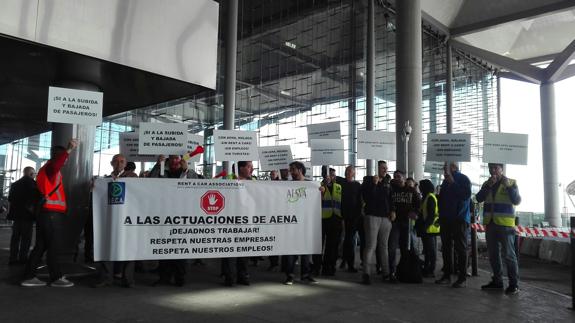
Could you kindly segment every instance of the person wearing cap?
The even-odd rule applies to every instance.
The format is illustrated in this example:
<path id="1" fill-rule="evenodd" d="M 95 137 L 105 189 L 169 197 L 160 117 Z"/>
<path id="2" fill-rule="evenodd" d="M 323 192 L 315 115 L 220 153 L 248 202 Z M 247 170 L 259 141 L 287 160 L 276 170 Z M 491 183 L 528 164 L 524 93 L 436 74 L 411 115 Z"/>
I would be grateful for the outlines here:
<path id="1" fill-rule="evenodd" d="M 503 256 L 506 265 L 509 282 L 508 288 L 504 291 L 508 295 L 513 295 L 518 293 L 518 266 L 517 257 L 515 249 L 515 238 L 516 234 L 515 229 L 515 206 L 520 204 L 521 200 L 516 181 L 508 178 L 503 173 L 503 164 L 495 163 L 488 163 L 490 177 L 482 186 L 476 197 L 478 202 L 483 202 L 483 223 L 486 227 L 486 240 L 490 263 L 493 274 L 491 282 L 482 286 L 482 290 L 503 290 L 501 256 Z"/>

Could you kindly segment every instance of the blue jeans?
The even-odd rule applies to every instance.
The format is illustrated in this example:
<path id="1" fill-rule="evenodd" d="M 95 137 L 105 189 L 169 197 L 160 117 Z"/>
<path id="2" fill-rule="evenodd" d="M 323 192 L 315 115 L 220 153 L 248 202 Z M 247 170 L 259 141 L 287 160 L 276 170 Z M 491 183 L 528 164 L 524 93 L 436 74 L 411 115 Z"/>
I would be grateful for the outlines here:
<path id="1" fill-rule="evenodd" d="M 509 286 L 518 286 L 518 263 L 515 248 L 515 239 L 516 233 L 514 227 L 501 226 L 493 223 L 488 224 L 486 230 L 486 239 L 490 262 L 493 274 L 493 281 L 497 283 L 502 283 L 502 265 L 501 256 L 503 256 L 507 269 L 509 281 Z"/>

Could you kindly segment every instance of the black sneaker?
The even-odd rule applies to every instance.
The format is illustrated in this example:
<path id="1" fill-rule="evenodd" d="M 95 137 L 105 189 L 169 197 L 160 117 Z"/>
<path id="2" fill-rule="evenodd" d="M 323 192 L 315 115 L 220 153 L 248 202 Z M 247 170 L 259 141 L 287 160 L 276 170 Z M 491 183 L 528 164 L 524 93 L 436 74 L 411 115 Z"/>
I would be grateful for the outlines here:
<path id="1" fill-rule="evenodd" d="M 369 285 L 371 284 L 371 279 L 369 275 L 367 274 L 363 274 L 362 277 L 362 284 Z"/>
<path id="2" fill-rule="evenodd" d="M 458 279 L 454 284 L 453 282 L 452 287 L 455 288 L 462 288 L 466 287 L 466 280 L 464 279 Z"/>
<path id="3" fill-rule="evenodd" d="M 388 276 L 388 282 L 392 284 L 397 284 L 398 282 L 398 280 L 395 274 L 393 273 Z"/>
<path id="4" fill-rule="evenodd" d="M 516 286 L 510 286 L 506 289 L 505 290 L 505 294 L 511 296 L 511 295 L 515 295 L 519 293 L 519 288 Z"/>
<path id="5" fill-rule="evenodd" d="M 439 279 L 434 282 L 437 284 L 442 285 L 446 285 L 451 284 L 451 280 L 449 276 L 445 275 Z"/>
<path id="6" fill-rule="evenodd" d="M 283 284 L 286 285 L 293 285 L 294 283 L 294 279 L 291 277 L 287 277 Z"/>
<path id="7" fill-rule="evenodd" d="M 300 280 L 304 283 L 311 284 L 318 284 L 318 282 L 310 276 L 305 276 L 307 277 L 304 277 Z"/>
<path id="8" fill-rule="evenodd" d="M 250 284 L 250 282 L 248 278 L 241 278 L 237 280 L 237 284 L 247 286 L 251 285 Z"/>
<path id="9" fill-rule="evenodd" d="M 485 285 L 481 286 L 481 289 L 484 290 L 503 290 L 503 288 L 504 288 L 502 283 L 494 282 L 496 281 L 491 281 L 491 282 Z"/>

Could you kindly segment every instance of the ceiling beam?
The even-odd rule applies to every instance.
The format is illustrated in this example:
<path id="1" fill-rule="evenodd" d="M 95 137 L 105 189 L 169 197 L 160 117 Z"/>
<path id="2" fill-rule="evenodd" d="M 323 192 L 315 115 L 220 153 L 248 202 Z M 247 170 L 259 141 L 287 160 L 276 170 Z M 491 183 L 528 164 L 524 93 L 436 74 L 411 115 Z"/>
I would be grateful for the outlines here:
<path id="1" fill-rule="evenodd" d="M 569 64 L 574 57 L 575 59 L 575 40 L 573 40 L 551 63 L 545 70 L 545 78 L 547 82 L 554 82 L 558 80 L 561 76 L 563 71 Z"/>
<path id="2" fill-rule="evenodd" d="M 539 85 L 541 83 L 539 82 L 533 82 L 530 80 L 522 77 L 514 73 L 508 72 L 499 72 L 496 74 L 502 78 L 508 79 L 525 82 Z"/>
<path id="3" fill-rule="evenodd" d="M 556 81 L 556 82 L 564 80 L 575 76 L 575 65 L 570 65 L 568 66 L 567 66 Z"/>
<path id="4" fill-rule="evenodd" d="M 536 18 L 540 16 L 545 15 L 575 7 L 575 0 L 566 0 L 558 2 L 524 10 L 505 15 L 488 19 L 473 23 L 456 27 L 450 29 L 450 33 L 452 37 L 456 37 L 478 32 L 499 25 L 519 20 Z"/>
<path id="5" fill-rule="evenodd" d="M 516 74 L 532 83 L 540 84 L 544 74 L 544 70 L 538 68 L 523 62 L 504 56 L 493 53 L 470 45 L 464 44 L 458 41 L 451 41 L 452 46 L 472 55 L 480 58 L 492 64 Z"/>
<path id="6" fill-rule="evenodd" d="M 432 27 L 442 34 L 448 37 L 449 37 L 451 33 L 449 27 L 446 26 L 429 14 L 422 10 L 421 13 L 423 22 L 430 25 Z"/>

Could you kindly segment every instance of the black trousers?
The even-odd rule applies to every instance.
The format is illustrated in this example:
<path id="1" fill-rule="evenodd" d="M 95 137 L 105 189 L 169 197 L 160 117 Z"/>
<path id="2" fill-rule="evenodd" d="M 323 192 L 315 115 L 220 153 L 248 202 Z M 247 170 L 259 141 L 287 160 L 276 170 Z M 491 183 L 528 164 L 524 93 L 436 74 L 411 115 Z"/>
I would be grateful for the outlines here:
<path id="1" fill-rule="evenodd" d="M 392 228 L 389 239 L 388 246 L 390 273 L 396 273 L 397 255 L 396 251 L 399 247 L 401 257 L 408 257 L 408 247 L 409 239 L 411 239 L 411 247 L 414 248 L 414 241 L 413 230 L 411 229 L 408 221 L 397 221 L 397 220 L 392 223 Z"/>
<path id="2" fill-rule="evenodd" d="M 222 274 L 228 279 L 233 279 L 233 272 L 232 265 L 235 259 L 236 279 L 245 279 L 249 278 L 246 261 L 248 259 L 244 257 L 239 257 L 237 258 L 221 258 L 221 266 Z"/>
<path id="3" fill-rule="evenodd" d="M 442 252 L 444 267 L 443 266 L 444 275 L 447 276 L 454 274 L 455 270 L 453 263 L 453 250 L 454 248 L 457 259 L 457 272 L 459 280 L 466 280 L 467 256 L 467 231 L 469 226 L 470 225 L 463 220 L 457 219 L 452 219 L 440 221 L 441 229 Z"/>
<path id="4" fill-rule="evenodd" d="M 323 272 L 328 274 L 336 272 L 336 264 L 338 256 L 338 250 L 342 227 L 342 219 L 334 215 L 328 219 L 322 219 L 322 245 L 323 255 L 313 255 L 314 271 L 318 272 L 323 269 Z"/>
<path id="5" fill-rule="evenodd" d="M 10 246 L 10 255 L 9 262 L 18 262 L 25 263 L 28 259 L 28 255 L 31 243 L 33 230 L 33 225 L 34 221 L 25 219 L 18 219 L 13 222 L 12 228 L 12 232 Z"/>
<path id="6" fill-rule="evenodd" d="M 25 279 L 29 279 L 35 277 L 37 268 L 39 265 L 45 252 L 47 251 L 47 264 L 50 276 L 50 282 L 54 281 L 62 277 L 62 273 L 58 259 L 59 254 L 62 249 L 62 241 L 64 230 L 64 222 L 65 214 L 54 212 L 42 212 L 37 219 L 36 242 L 26 266 L 25 273 Z"/>
<path id="7" fill-rule="evenodd" d="M 424 273 L 434 274 L 436 266 L 437 250 L 437 239 L 436 235 L 425 234 L 422 236 L 423 252 L 425 257 L 424 260 Z"/>
<path id="8" fill-rule="evenodd" d="M 356 234 L 359 230 L 359 226 L 361 219 L 358 214 L 354 216 L 346 217 L 345 223 L 345 234 L 343 246 L 343 259 L 347 264 L 349 269 L 355 267 L 355 254 L 356 238 Z M 364 254 L 363 253 L 363 247 L 365 243 L 362 239 L 360 242 L 360 255 Z"/>
<path id="9" fill-rule="evenodd" d="M 176 284 L 181 284 L 185 283 L 185 276 L 186 272 L 185 268 L 186 264 L 186 259 L 179 259 L 177 260 L 160 260 L 159 262 L 158 273 L 161 281 L 165 283 L 170 283 L 173 276 Z"/>
<path id="10" fill-rule="evenodd" d="M 287 277 L 294 278 L 295 276 L 295 265 L 298 255 L 289 255 L 287 256 L 282 256 L 282 267 L 284 267 L 285 271 Z M 310 259 L 310 255 L 300 255 L 300 264 L 301 268 L 300 275 L 301 278 L 309 277 L 311 273 Z"/>
<path id="11" fill-rule="evenodd" d="M 122 284 L 133 285 L 135 281 L 134 279 L 135 271 L 135 261 L 114 261 L 116 262 L 108 261 L 100 262 L 99 274 L 100 276 L 100 281 L 106 281 L 111 284 L 113 283 L 114 279 L 114 274 L 121 274 L 122 278 Z"/>

